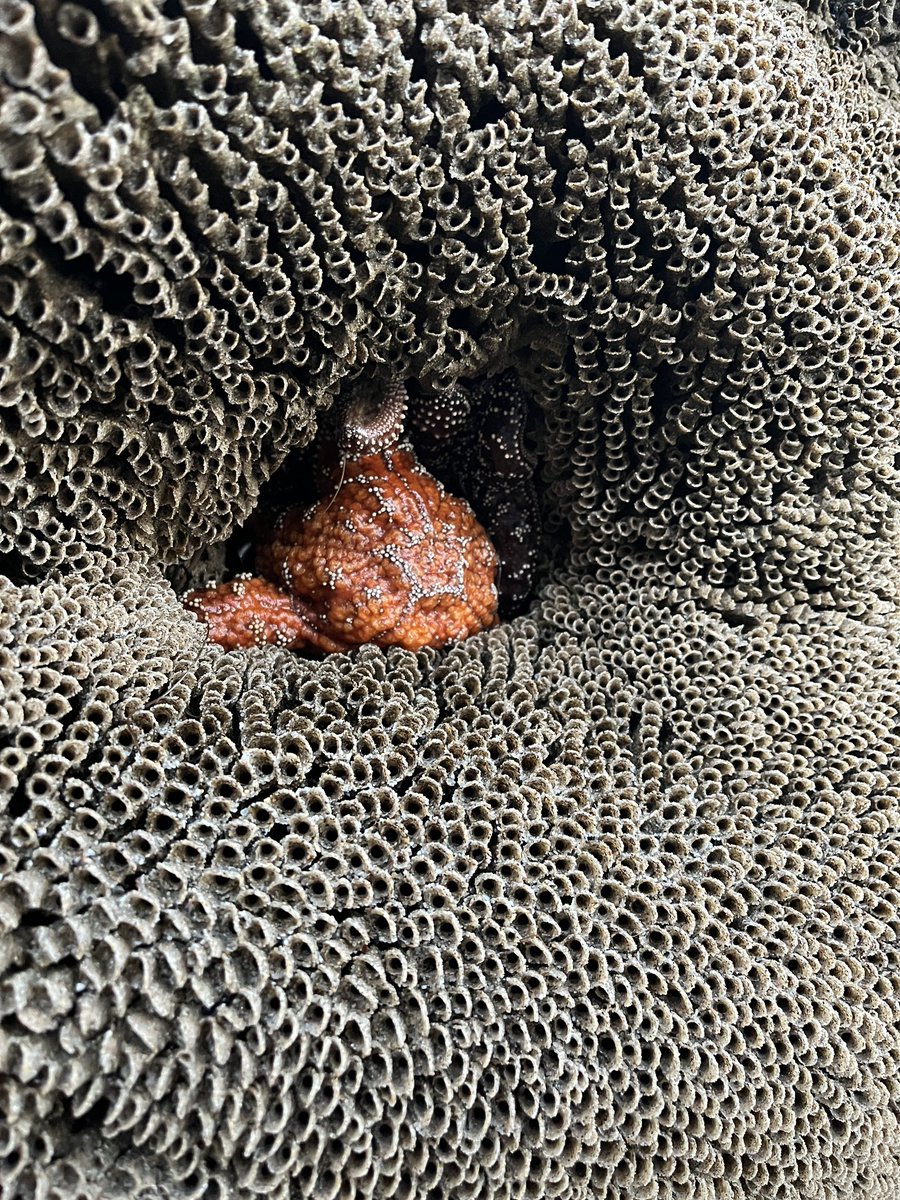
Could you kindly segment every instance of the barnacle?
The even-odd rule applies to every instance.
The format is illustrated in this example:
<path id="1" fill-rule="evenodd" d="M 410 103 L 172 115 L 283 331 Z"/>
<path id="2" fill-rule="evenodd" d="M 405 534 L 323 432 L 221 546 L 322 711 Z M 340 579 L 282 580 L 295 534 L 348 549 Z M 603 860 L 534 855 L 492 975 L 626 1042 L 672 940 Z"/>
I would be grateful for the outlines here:
<path id="1" fill-rule="evenodd" d="M 2 831 L 0 838 L 0 1192 L 14 1200 L 306 1197 L 816 1200 L 894 1200 L 900 1179 L 897 804 L 900 788 L 897 469 L 900 97 L 896 10 L 890 3 L 609 0 L 476 5 L 445 0 L 91 0 L 0 3 L 0 664 Z M 417 381 L 416 420 L 431 439 L 468 421 L 481 385 L 512 371 L 528 401 L 524 440 L 544 532 L 532 596 L 519 615 L 443 650 L 370 646 L 312 661 L 274 646 L 223 654 L 175 595 L 221 573 L 224 545 L 357 382 L 372 375 Z"/>

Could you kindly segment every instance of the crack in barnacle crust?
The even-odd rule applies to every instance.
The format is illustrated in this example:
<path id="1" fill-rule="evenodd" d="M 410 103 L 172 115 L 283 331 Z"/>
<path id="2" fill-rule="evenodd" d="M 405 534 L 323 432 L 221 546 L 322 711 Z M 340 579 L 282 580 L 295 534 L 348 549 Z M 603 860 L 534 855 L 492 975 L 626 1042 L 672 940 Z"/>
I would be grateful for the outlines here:
<path id="1" fill-rule="evenodd" d="M 894 4 L 736 0 L 553 0 L 542 7 L 424 0 L 23 3 L 0 3 L 0 555 L 16 582 L 0 582 L 0 1112 L 0 1193 L 12 1200 L 369 1197 L 427 1200 L 895 1200 L 900 1186 L 900 790 L 897 460 L 900 65 Z M 268 476 L 314 434 L 319 413 L 371 372 L 439 394 L 512 369 L 531 401 L 542 518 L 564 561 L 547 563 L 529 611 L 444 652 L 367 648 L 313 663 L 275 647 L 225 655 L 178 602 L 159 565 L 196 553 L 179 587 L 222 576 L 214 546 L 251 511 Z"/>

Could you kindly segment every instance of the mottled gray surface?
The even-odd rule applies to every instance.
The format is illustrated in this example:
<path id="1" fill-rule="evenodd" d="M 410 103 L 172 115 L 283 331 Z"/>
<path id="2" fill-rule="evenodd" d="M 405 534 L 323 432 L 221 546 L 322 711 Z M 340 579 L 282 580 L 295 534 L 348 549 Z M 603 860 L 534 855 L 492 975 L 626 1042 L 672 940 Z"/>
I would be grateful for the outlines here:
<path id="1" fill-rule="evenodd" d="M 900 328 L 900 51 L 892 5 L 711 3 L 347 3 L 5 0 L 0 5 L 0 562 L 11 578 L 0 593 L 2 872 L 0 876 L 0 1190 L 12 1200 L 222 1200 L 390 1197 L 424 1200 L 896 1200 L 900 1186 L 900 719 L 896 433 Z M 527 615 L 445 652 L 361 651 L 316 662 L 275 650 L 227 654 L 212 646 L 172 590 L 221 569 L 221 544 L 289 452 L 313 436 L 317 414 L 354 376 L 399 376 L 437 390 L 512 365 L 532 394 L 548 545 L 539 590 Z"/>

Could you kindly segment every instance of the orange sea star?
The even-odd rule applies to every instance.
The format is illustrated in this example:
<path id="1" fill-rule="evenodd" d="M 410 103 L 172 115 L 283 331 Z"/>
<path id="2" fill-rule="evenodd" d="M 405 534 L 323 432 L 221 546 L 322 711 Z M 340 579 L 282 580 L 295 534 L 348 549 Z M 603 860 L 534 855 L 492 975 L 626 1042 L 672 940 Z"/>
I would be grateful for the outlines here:
<path id="1" fill-rule="evenodd" d="M 242 576 L 229 583 L 189 593 L 184 605 L 208 623 L 210 639 L 229 649 L 267 644 L 323 652 L 343 651 L 365 643 L 408 648 L 439 647 L 494 625 L 497 621 L 496 552 L 466 501 L 453 497 L 420 465 L 410 447 L 397 444 L 405 410 L 405 392 L 394 384 L 379 407 L 367 397 L 344 406 L 336 442 L 343 458 L 333 473 L 336 492 L 308 509 L 292 508 L 280 517 L 256 550 L 257 577 Z"/>

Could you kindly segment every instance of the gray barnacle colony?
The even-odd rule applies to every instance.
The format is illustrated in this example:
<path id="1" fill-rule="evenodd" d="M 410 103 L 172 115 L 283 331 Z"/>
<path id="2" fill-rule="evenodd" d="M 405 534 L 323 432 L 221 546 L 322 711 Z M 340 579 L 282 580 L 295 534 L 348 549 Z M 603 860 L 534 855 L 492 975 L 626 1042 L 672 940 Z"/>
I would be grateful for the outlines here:
<path id="1" fill-rule="evenodd" d="M 358 0 L 0 0 L 0 1196 L 15 1200 L 895 1200 L 900 1193 L 900 342 L 900 71 L 895 0 Z M 396 476 L 418 472 L 393 436 L 403 397 L 373 406 L 353 386 L 374 379 L 409 385 L 405 434 L 447 494 L 465 498 L 499 555 L 502 620 L 437 648 L 350 641 L 385 600 L 383 583 L 323 562 L 329 597 L 349 591 L 348 609 L 303 611 L 316 651 L 288 651 L 298 620 L 251 653 L 223 653 L 176 594 L 223 576 L 232 536 L 266 500 L 296 504 L 305 451 L 342 396 L 353 409 L 347 483 L 380 523 L 404 502 Z M 432 538 L 466 550 L 473 527 L 446 521 L 437 483 L 413 539 L 427 562 Z M 425 613 L 448 593 L 422 580 L 403 594 Z M 238 578 L 237 597 L 283 608 L 285 597 Z M 251 644 L 272 629 L 260 611 L 245 630 Z M 297 577 L 286 553 L 270 564 L 283 583 Z M 467 591 L 458 568 L 439 587 Z"/>

